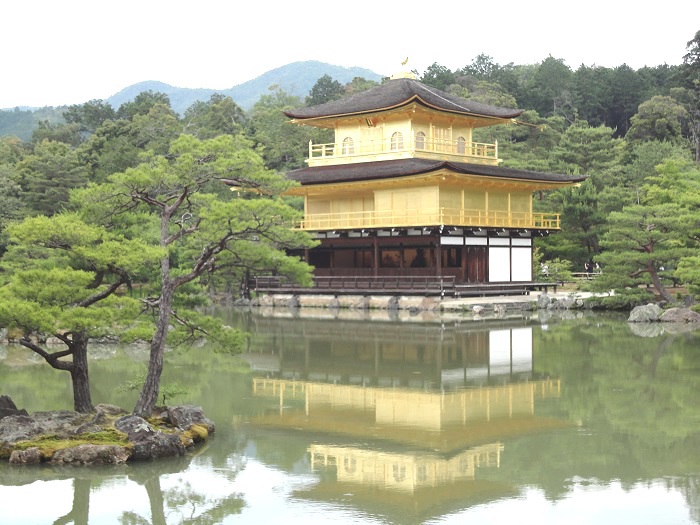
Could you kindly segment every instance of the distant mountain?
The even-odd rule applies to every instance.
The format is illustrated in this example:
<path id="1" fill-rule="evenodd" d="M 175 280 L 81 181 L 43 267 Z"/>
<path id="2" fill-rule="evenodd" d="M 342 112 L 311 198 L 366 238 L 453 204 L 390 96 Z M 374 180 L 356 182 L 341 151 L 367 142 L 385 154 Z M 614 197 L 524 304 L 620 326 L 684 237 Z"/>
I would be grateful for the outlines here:
<path id="1" fill-rule="evenodd" d="M 169 96 L 172 108 L 181 115 L 196 101 L 208 101 L 213 93 L 218 93 L 229 96 L 246 112 L 258 101 L 261 95 L 269 93 L 269 88 L 275 85 L 288 93 L 302 98 L 306 97 L 319 78 L 326 74 L 342 84 L 346 84 L 356 77 L 361 77 L 368 80 L 381 81 L 382 76 L 367 69 L 356 67 L 348 68 L 315 61 L 304 61 L 289 64 L 267 72 L 261 76 L 226 90 L 178 88 L 159 81 L 145 81 L 127 87 L 105 100 L 117 109 L 124 103 L 132 100 L 140 93 L 148 90 L 165 93 Z M 48 120 L 53 123 L 61 122 L 63 108 L 48 108 L 25 108 L 9 110 L 0 110 L 0 135 L 15 135 L 25 141 L 30 139 L 33 131 L 40 120 Z"/>
<path id="2" fill-rule="evenodd" d="M 167 94 L 170 98 L 172 108 L 181 115 L 196 101 L 208 101 L 212 94 L 218 93 L 229 96 L 244 110 L 250 110 L 263 94 L 268 94 L 270 86 L 278 86 L 287 93 L 304 98 L 320 78 L 326 74 L 342 84 L 346 84 L 356 77 L 362 77 L 368 80 L 381 81 L 382 76 L 367 69 L 356 67 L 348 68 L 315 61 L 304 61 L 289 64 L 267 72 L 256 78 L 226 90 L 180 88 L 156 81 L 148 81 L 135 84 L 122 90 L 106 100 L 116 109 L 125 102 L 132 100 L 141 92 L 150 90 Z"/>

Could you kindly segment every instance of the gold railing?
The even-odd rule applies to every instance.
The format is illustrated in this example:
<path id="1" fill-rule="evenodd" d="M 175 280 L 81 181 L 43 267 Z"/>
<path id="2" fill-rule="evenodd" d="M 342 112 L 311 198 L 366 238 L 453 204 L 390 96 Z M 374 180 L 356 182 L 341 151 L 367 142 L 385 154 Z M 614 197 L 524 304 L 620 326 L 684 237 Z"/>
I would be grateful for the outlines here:
<path id="1" fill-rule="evenodd" d="M 323 213 L 307 215 L 296 227 L 302 230 L 333 230 L 375 228 L 391 228 L 395 227 L 406 228 L 429 226 L 492 227 L 560 230 L 560 215 L 553 213 L 536 213 L 459 209 L 442 207 L 434 209 L 415 209 L 353 212 Z"/>
<path id="2" fill-rule="evenodd" d="M 415 153 L 444 154 L 467 157 L 474 157 L 494 160 L 498 158 L 498 143 L 492 144 L 460 141 L 456 140 L 404 140 L 400 141 L 389 138 L 379 140 L 371 140 L 354 143 L 337 143 L 315 144 L 309 141 L 309 159 L 338 158 L 348 158 L 358 156 L 367 156 L 391 153 Z"/>

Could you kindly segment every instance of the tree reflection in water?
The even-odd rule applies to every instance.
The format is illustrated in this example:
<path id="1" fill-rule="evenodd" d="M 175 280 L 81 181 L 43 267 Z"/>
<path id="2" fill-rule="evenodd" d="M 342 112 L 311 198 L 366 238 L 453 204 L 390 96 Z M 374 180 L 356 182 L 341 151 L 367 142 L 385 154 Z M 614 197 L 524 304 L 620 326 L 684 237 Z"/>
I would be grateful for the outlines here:
<path id="1" fill-rule="evenodd" d="M 226 497 L 220 498 L 209 497 L 205 493 L 194 490 L 189 482 L 179 479 L 176 487 L 163 491 L 160 485 L 160 476 L 145 480 L 144 485 L 148 494 L 151 512 L 151 520 L 129 511 L 123 512 L 119 519 L 120 525 L 212 525 L 221 523 L 228 516 L 239 514 L 244 505 L 244 501 L 239 494 L 232 494 Z"/>

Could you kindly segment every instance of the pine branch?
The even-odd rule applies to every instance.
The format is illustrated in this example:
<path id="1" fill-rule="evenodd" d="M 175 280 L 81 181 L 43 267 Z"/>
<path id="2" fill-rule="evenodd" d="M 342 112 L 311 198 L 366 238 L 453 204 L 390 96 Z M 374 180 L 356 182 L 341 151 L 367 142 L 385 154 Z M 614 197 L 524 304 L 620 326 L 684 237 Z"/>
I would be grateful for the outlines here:
<path id="1" fill-rule="evenodd" d="M 73 354 L 73 350 L 69 347 L 69 349 L 60 352 L 50 353 L 45 350 L 31 341 L 28 337 L 25 336 L 20 339 L 19 344 L 31 350 L 42 357 L 51 367 L 61 370 L 71 370 L 73 366 L 73 362 L 60 361 L 60 358 L 69 356 Z"/>

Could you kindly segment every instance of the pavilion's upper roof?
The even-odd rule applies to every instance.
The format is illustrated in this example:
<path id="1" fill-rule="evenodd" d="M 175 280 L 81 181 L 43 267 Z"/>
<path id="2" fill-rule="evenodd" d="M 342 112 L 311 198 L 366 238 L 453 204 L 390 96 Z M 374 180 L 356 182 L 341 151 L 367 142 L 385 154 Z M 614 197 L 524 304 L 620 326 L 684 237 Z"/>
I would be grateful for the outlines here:
<path id="1" fill-rule="evenodd" d="M 465 99 L 423 84 L 413 79 L 404 78 L 390 80 L 380 85 L 363 92 L 358 93 L 349 97 L 314 106 L 285 111 L 285 115 L 291 118 L 299 120 L 357 115 L 398 108 L 415 102 L 434 109 L 451 113 L 508 119 L 520 116 L 524 110 L 516 109 L 502 108 Z"/>
<path id="2" fill-rule="evenodd" d="M 346 182 L 377 180 L 424 174 L 443 169 L 456 173 L 506 179 L 537 182 L 564 183 L 572 184 L 584 181 L 587 177 L 583 175 L 571 175 L 547 173 L 489 165 L 456 162 L 416 158 L 348 164 L 307 167 L 291 171 L 286 174 L 289 178 L 298 182 L 302 185 L 316 185 Z"/>

